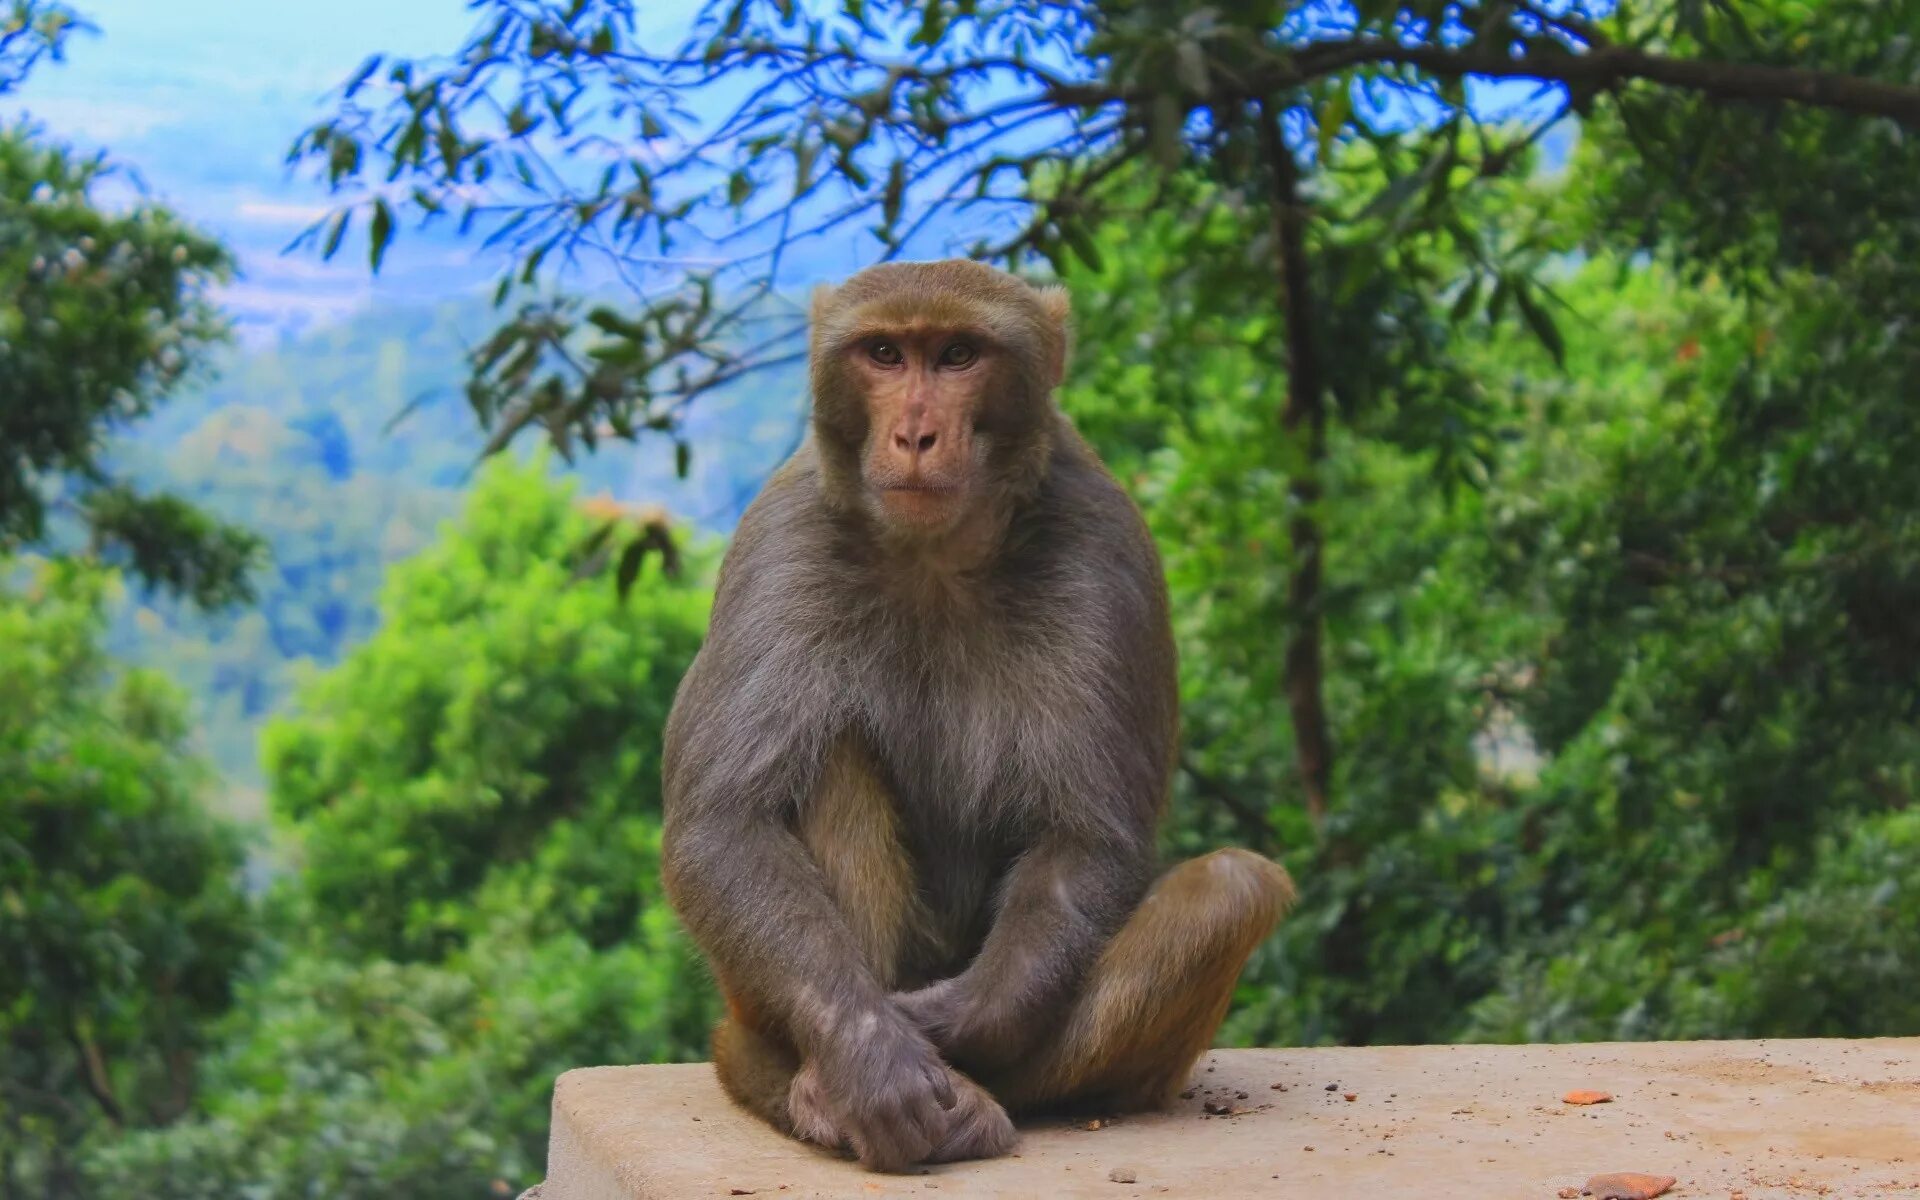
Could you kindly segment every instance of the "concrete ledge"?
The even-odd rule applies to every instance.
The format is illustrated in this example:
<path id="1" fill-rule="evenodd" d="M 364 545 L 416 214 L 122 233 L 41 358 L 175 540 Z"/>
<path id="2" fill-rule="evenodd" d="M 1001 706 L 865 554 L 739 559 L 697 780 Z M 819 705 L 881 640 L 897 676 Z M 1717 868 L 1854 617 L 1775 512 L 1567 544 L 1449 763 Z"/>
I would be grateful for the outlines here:
<path id="1" fill-rule="evenodd" d="M 714 1196 L 1135 1197 L 1553 1197 L 1599 1173 L 1627 1171 L 1677 1177 L 1674 1197 L 1920 1196 L 1920 1038 L 1696 1043 L 1287 1049 L 1213 1052 L 1195 1071 L 1195 1091 L 1167 1113 L 1124 1117 L 1096 1128 L 1059 1119 L 1028 1124 L 1014 1158 L 939 1167 L 904 1176 L 878 1176 L 778 1136 L 725 1101 L 708 1065 L 598 1068 L 568 1072 L 555 1086 L 548 1180 L 527 1195 L 543 1200 L 633 1200 Z M 1610 1091 L 1613 1101 L 1579 1108 L 1561 1101 L 1574 1088 Z"/>

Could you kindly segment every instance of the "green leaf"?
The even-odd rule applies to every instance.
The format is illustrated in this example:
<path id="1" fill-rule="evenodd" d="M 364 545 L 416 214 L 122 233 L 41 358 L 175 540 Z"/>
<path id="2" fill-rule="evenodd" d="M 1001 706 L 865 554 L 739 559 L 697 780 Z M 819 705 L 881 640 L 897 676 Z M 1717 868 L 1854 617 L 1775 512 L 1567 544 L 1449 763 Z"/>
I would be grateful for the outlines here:
<path id="1" fill-rule="evenodd" d="M 1318 159 L 1323 165 L 1328 160 L 1334 140 L 1344 128 L 1351 115 L 1351 83 L 1343 77 L 1337 77 L 1332 81 L 1333 87 L 1326 103 L 1317 115 Z"/>
<path id="2" fill-rule="evenodd" d="M 1451 306 L 1449 312 L 1449 321 L 1455 324 L 1462 323 L 1474 310 L 1482 292 L 1483 276 L 1475 274 L 1469 280 Z"/>
<path id="3" fill-rule="evenodd" d="M 736 208 L 741 207 L 751 195 L 753 188 L 752 181 L 744 170 L 738 170 L 731 175 L 728 182 L 728 203 Z"/>
<path id="4" fill-rule="evenodd" d="M 393 214 L 385 198 L 376 198 L 370 224 L 369 247 L 370 268 L 373 273 L 378 274 L 393 235 Z"/>
<path id="5" fill-rule="evenodd" d="M 353 97 L 382 64 L 383 55 L 375 54 L 368 58 L 351 78 L 344 88 L 345 94 L 348 98 Z"/>
<path id="6" fill-rule="evenodd" d="M 677 478 L 684 479 L 688 477 L 691 459 L 691 448 L 689 443 L 683 441 L 675 442 L 675 472 Z"/>
<path id="7" fill-rule="evenodd" d="M 1359 213 L 1357 219 L 1362 220 L 1390 216 L 1398 212 L 1428 182 L 1425 171 L 1414 171 L 1396 177 L 1377 193 Z"/>
<path id="8" fill-rule="evenodd" d="M 628 545 L 621 554 L 616 575 L 616 588 L 618 596 L 623 600 L 628 596 L 643 564 L 647 548 L 644 542 L 636 540 Z"/>
<path id="9" fill-rule="evenodd" d="M 1496 278 L 1495 283 L 1487 301 L 1487 314 L 1490 321 L 1497 323 L 1502 319 L 1512 288 L 1506 275 L 1502 274 Z"/>
<path id="10" fill-rule="evenodd" d="M 1550 355 L 1558 367 L 1565 368 L 1565 344 L 1562 336 L 1550 314 L 1536 302 L 1528 286 L 1514 286 L 1513 297 L 1526 324 Z"/>
<path id="11" fill-rule="evenodd" d="M 882 216 L 884 226 L 890 229 L 898 220 L 904 194 L 905 180 L 905 161 L 896 158 L 890 165 L 882 199 Z"/>
<path id="12" fill-rule="evenodd" d="M 607 334 L 631 338 L 634 332 L 634 326 L 615 310 L 605 306 L 597 306 L 589 312 L 586 319 L 591 324 Z"/>
<path id="13" fill-rule="evenodd" d="M 331 259 L 338 250 L 351 223 L 352 209 L 341 209 L 332 218 L 322 250 L 322 259 Z"/>
<path id="14" fill-rule="evenodd" d="M 1096 272 L 1102 270 L 1103 260 L 1098 248 L 1084 227 L 1078 221 L 1070 221 L 1063 224 L 1060 229 L 1062 238 L 1080 259 L 1091 269 Z"/>
<path id="15" fill-rule="evenodd" d="M 576 560 L 583 562 L 592 558 L 607 542 L 617 527 L 618 521 L 609 520 L 603 522 L 588 535 L 575 549 Z"/>
<path id="16" fill-rule="evenodd" d="M 947 28 L 947 15 L 944 0 L 936 0 L 928 4 L 920 26 L 909 42 L 911 46 L 932 46 L 939 43 Z"/>

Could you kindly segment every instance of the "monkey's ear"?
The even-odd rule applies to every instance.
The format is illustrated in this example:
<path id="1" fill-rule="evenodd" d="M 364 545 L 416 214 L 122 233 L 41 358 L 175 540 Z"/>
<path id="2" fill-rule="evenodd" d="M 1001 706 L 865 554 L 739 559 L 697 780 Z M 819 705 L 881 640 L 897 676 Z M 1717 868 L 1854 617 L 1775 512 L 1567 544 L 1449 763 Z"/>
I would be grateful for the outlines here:
<path id="1" fill-rule="evenodd" d="M 1071 346 L 1071 297 L 1067 287 L 1055 285 L 1036 289 L 1039 301 L 1048 323 L 1049 372 L 1052 386 L 1058 387 L 1064 380 L 1065 369 Z"/>
<path id="2" fill-rule="evenodd" d="M 1064 329 L 1069 321 L 1071 309 L 1071 297 L 1067 288 L 1059 284 L 1036 289 L 1043 311 L 1056 326 Z"/>
<path id="3" fill-rule="evenodd" d="M 830 284 L 822 283 L 815 288 L 811 296 L 810 307 L 810 319 L 816 323 L 820 322 L 832 305 L 837 293 L 837 288 Z"/>

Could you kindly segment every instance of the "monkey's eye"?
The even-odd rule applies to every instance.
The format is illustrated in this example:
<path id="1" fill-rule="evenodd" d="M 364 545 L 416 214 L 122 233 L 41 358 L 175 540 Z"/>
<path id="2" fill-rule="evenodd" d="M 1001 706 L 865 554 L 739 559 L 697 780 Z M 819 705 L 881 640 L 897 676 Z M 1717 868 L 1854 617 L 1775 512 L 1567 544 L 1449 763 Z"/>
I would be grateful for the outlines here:
<path id="1" fill-rule="evenodd" d="M 974 346 L 965 342 L 957 341 L 948 344 L 942 351 L 939 358 L 939 365 L 951 368 L 960 368 L 970 365 L 978 356 L 978 351 Z"/>
<path id="2" fill-rule="evenodd" d="M 897 366 L 905 359 L 902 352 L 896 344 L 886 341 L 876 341 L 869 346 L 868 351 L 870 358 L 877 363 L 887 366 Z"/>

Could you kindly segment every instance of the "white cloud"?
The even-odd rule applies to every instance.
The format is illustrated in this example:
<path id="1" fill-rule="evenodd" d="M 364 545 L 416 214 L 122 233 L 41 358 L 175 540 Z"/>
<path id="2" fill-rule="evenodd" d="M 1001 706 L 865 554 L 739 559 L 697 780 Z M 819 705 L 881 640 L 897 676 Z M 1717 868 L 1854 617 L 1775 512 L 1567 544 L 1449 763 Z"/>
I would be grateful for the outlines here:
<path id="1" fill-rule="evenodd" d="M 242 200 L 235 206 L 232 213 L 233 219 L 245 223 L 263 225 L 305 227 L 327 216 L 331 210 L 327 205 L 263 200 Z"/>
<path id="2" fill-rule="evenodd" d="M 61 136 L 79 137 L 92 144 L 114 142 L 143 136 L 156 129 L 179 121 L 183 114 L 176 109 L 139 103 L 70 97 L 42 96 L 18 107 L 6 106 L 9 116 L 24 116 Z"/>

